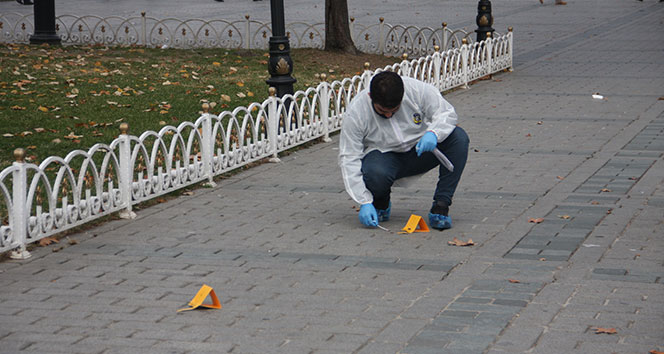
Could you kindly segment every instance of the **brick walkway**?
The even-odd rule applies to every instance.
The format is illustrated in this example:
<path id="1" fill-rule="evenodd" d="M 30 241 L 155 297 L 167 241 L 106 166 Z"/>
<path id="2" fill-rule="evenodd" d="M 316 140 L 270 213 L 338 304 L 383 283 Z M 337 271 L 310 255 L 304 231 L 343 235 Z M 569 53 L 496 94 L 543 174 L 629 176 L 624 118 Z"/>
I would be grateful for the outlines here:
<path id="1" fill-rule="evenodd" d="M 495 12 L 502 14 L 495 26 L 515 26 L 515 70 L 445 95 L 458 110 L 461 124 L 472 138 L 469 162 L 451 210 L 454 229 L 405 236 L 361 227 L 343 187 L 336 161 L 338 140 L 291 153 L 279 164 L 264 164 L 220 181 L 218 186 L 137 212 L 138 219 L 114 221 L 70 237 L 80 242 L 55 253 L 49 247 L 37 248 L 30 260 L 0 262 L 0 353 L 8 353 L 390 353 L 647 353 L 652 350 L 664 351 L 664 293 L 662 257 L 664 245 L 664 100 L 658 100 L 664 93 L 664 36 L 664 3 L 610 0 L 602 5 L 571 0 L 566 7 L 534 1 L 508 1 L 509 15 L 494 2 Z M 415 188 L 394 190 L 392 220 L 383 225 L 393 230 L 401 229 L 410 213 L 427 215 L 435 179 L 432 172 Z M 177 313 L 204 283 L 213 287 L 224 308 Z M 447 246 L 452 237 L 475 240 L 474 247 Z M 595 334 L 595 328 L 615 328 L 617 334 Z M 591 98 L 596 91 L 607 97 L 604 101 Z M 544 218 L 542 223 L 530 223 L 530 218 Z"/>

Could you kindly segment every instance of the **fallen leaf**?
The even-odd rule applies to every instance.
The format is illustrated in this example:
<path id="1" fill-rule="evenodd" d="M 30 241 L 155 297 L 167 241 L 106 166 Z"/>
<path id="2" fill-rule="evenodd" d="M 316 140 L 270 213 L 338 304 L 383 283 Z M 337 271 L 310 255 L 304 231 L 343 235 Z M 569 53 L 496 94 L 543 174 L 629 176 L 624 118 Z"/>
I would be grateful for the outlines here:
<path id="1" fill-rule="evenodd" d="M 231 101 L 231 99 L 229 95 L 222 94 L 220 97 L 221 97 L 221 99 L 228 102 L 229 101 Z"/>
<path id="2" fill-rule="evenodd" d="M 544 218 L 531 218 L 527 221 L 530 223 L 534 223 L 538 224 L 544 221 Z"/>
<path id="3" fill-rule="evenodd" d="M 185 191 L 181 193 L 183 194 L 182 195 L 190 196 L 194 195 L 194 192 L 192 191 Z"/>
<path id="4" fill-rule="evenodd" d="M 656 350 L 653 350 L 649 351 L 649 354 L 664 354 L 664 352 Z M 660 100 L 664 99 L 663 97 L 660 97 Z"/>
<path id="5" fill-rule="evenodd" d="M 611 190 L 607 188 L 603 188 L 599 191 L 604 192 L 611 192 Z"/>
<path id="6" fill-rule="evenodd" d="M 3 137 L 14 137 L 14 134 L 9 133 L 5 133 L 4 135 L 3 133 Z"/>
<path id="7" fill-rule="evenodd" d="M 83 135 L 76 135 L 72 132 L 71 132 L 66 136 L 64 136 L 65 139 L 69 139 L 71 140 L 78 139 L 83 137 Z"/>
<path id="8" fill-rule="evenodd" d="M 462 247 L 467 246 L 473 246 L 474 244 L 474 243 L 471 238 L 467 241 L 466 242 L 459 240 L 455 237 L 454 237 L 452 241 L 448 241 L 449 246 L 450 245 Z"/>
<path id="9" fill-rule="evenodd" d="M 67 238 L 68 244 L 71 245 L 75 245 L 79 243 L 77 240 L 69 238 L 68 236 Z"/>
<path id="10" fill-rule="evenodd" d="M 569 215 L 558 215 L 558 217 L 566 220 L 571 218 L 571 216 Z"/>
<path id="11" fill-rule="evenodd" d="M 531 137 L 532 136 L 529 132 L 527 135 L 526 133 L 526 137 Z"/>
<path id="12" fill-rule="evenodd" d="M 591 204 L 594 205 L 598 205 L 601 203 L 598 201 L 591 201 Z"/>
<path id="13" fill-rule="evenodd" d="M 614 328 L 606 328 L 596 327 L 598 328 L 593 328 L 595 334 L 617 334 L 617 330 Z"/>
<path id="14" fill-rule="evenodd" d="M 543 121 L 539 121 L 538 120 L 537 125 L 542 125 L 543 123 Z"/>
<path id="15" fill-rule="evenodd" d="M 564 177 L 562 176 L 557 176 L 556 178 L 560 180 L 564 180 Z"/>
<path id="16" fill-rule="evenodd" d="M 629 180 L 637 180 L 640 178 L 636 177 L 629 177 Z"/>
<path id="17" fill-rule="evenodd" d="M 515 279 L 509 279 L 507 280 L 511 283 L 520 283 L 520 281 Z"/>
<path id="18" fill-rule="evenodd" d="M 664 96 L 662 96 L 657 99 L 659 100 L 664 100 Z"/>
<path id="19" fill-rule="evenodd" d="M 245 85 L 244 83 L 240 81 L 241 82 L 237 82 L 236 85 L 240 87 L 244 87 Z"/>
<path id="20" fill-rule="evenodd" d="M 51 236 L 52 237 L 46 237 L 39 240 L 39 245 L 42 246 L 46 246 L 51 244 L 52 243 L 59 243 L 59 242 L 56 238 Z"/>
<path id="21" fill-rule="evenodd" d="M 247 97 L 246 96 L 244 93 L 240 92 L 239 91 L 236 95 L 241 98 Z"/>
<path id="22" fill-rule="evenodd" d="M 26 110 L 26 107 L 18 106 L 19 105 L 15 105 L 10 108 L 13 110 Z"/>
<path id="23" fill-rule="evenodd" d="M 52 249 L 52 252 L 58 252 L 62 250 L 63 249 L 65 248 L 62 246 L 58 247 L 56 247 Z"/>
<path id="24" fill-rule="evenodd" d="M 48 108 L 47 108 L 43 106 L 39 106 L 38 109 L 40 111 L 44 112 L 48 112 Z"/>
<path id="25" fill-rule="evenodd" d="M 543 257 L 538 260 L 540 261 L 546 261 L 547 259 Z"/>

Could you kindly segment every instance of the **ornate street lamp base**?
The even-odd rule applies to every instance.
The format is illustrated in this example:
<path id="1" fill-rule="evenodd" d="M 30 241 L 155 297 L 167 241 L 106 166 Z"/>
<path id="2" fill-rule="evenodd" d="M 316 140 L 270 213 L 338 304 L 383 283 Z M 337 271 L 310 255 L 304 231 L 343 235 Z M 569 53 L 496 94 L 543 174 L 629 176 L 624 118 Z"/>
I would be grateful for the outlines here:
<path id="1" fill-rule="evenodd" d="M 61 43 L 61 39 L 59 35 L 52 33 L 37 33 L 35 34 L 30 36 L 29 40 L 31 44 L 40 44 L 47 43 L 53 45 L 60 45 Z"/>
<path id="2" fill-rule="evenodd" d="M 290 48 L 289 41 L 287 36 L 272 36 L 269 40 L 269 50 L 270 56 L 268 66 L 268 72 L 270 73 L 271 77 L 265 80 L 269 87 L 275 87 L 277 91 L 276 93 L 279 98 L 286 94 L 293 94 L 294 90 L 293 85 L 297 80 L 291 76 L 293 69 L 293 63 L 290 54 Z"/>

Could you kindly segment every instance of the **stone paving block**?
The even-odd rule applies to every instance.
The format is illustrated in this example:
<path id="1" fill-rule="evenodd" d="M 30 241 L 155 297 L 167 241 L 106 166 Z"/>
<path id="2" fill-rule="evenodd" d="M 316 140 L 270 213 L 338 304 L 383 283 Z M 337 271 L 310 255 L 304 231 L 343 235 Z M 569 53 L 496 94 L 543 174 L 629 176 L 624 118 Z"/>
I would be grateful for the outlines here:
<path id="1" fill-rule="evenodd" d="M 468 303 L 485 304 L 490 303 L 492 300 L 489 298 L 484 298 L 466 297 L 460 297 L 455 300 L 456 302 L 461 303 Z"/>
<path id="2" fill-rule="evenodd" d="M 565 260 L 566 259 L 571 255 L 572 251 L 565 250 L 551 249 L 545 249 L 539 254 L 543 257 L 553 260 L 551 256 L 557 256 L 561 257 L 557 259 L 563 260 L 563 256 Z"/>
<path id="3" fill-rule="evenodd" d="M 376 354 L 393 353 L 397 353 L 402 348 L 401 344 L 385 342 L 376 342 L 374 341 L 369 343 L 362 348 L 356 353 L 361 354 Z"/>
<path id="4" fill-rule="evenodd" d="M 155 343 L 149 350 L 177 351 L 182 350 L 189 352 L 199 352 L 206 351 L 219 353 L 228 352 L 236 346 L 231 343 L 206 343 L 193 340 L 189 341 L 174 341 L 160 341 Z M 240 350 L 239 346 L 237 349 Z"/>
<path id="5" fill-rule="evenodd" d="M 449 310 L 444 311 L 443 314 L 448 311 L 466 311 L 470 312 L 475 311 L 485 311 L 495 313 L 509 313 L 513 314 L 517 312 L 520 308 L 512 306 L 503 306 L 488 304 L 478 304 L 456 303 L 456 302 L 451 304 L 448 308 Z M 504 301 L 503 299 L 499 301 Z"/>
<path id="6" fill-rule="evenodd" d="M 515 306 L 513 307 L 526 307 L 528 303 L 529 302 L 521 300 L 501 299 L 495 299 L 493 302 L 494 305 Z"/>

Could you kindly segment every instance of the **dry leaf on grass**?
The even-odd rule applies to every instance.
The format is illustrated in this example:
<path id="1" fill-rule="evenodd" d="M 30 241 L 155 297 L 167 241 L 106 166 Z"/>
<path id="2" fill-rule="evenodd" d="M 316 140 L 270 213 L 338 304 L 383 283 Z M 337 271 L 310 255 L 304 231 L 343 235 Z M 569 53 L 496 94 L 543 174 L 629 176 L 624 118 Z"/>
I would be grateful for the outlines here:
<path id="1" fill-rule="evenodd" d="M 473 246 L 474 244 L 474 243 L 471 238 L 466 242 L 459 240 L 455 237 L 454 237 L 452 241 L 448 241 L 449 246 L 450 245 L 462 247 L 467 246 Z"/>
<path id="2" fill-rule="evenodd" d="M 527 221 L 530 223 L 534 223 L 538 224 L 544 221 L 544 218 L 531 218 Z"/>
<path id="3" fill-rule="evenodd" d="M 59 243 L 59 241 L 54 237 L 46 237 L 39 240 L 39 245 L 42 246 L 46 246 L 51 244 L 52 243 Z"/>
<path id="4" fill-rule="evenodd" d="M 75 245 L 79 243 L 77 240 L 67 237 L 68 244 L 71 245 Z"/>
<path id="5" fill-rule="evenodd" d="M 598 328 L 593 328 L 595 334 L 617 334 L 617 330 L 614 328 L 606 328 L 596 327 Z"/>

